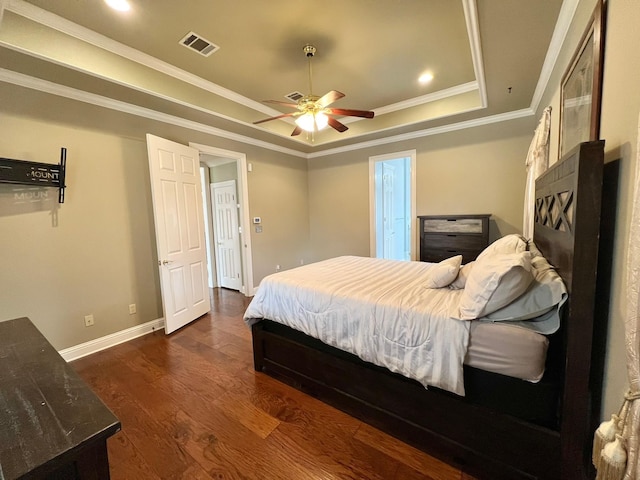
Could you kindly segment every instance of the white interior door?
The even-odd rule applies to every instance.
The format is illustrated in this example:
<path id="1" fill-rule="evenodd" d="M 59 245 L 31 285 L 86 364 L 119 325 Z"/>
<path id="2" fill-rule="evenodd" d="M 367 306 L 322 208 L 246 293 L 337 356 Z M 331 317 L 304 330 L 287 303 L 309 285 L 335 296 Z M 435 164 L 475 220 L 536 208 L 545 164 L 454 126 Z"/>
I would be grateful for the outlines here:
<path id="1" fill-rule="evenodd" d="M 215 216 L 215 225 L 216 255 L 220 286 L 231 289 L 238 290 L 242 289 L 241 264 L 240 237 L 239 233 L 237 189 L 235 180 L 213 183 L 211 187 Z"/>
<path id="2" fill-rule="evenodd" d="M 394 216 L 395 212 L 394 202 L 395 198 L 394 190 L 395 184 L 395 167 L 387 162 L 382 162 L 382 190 L 380 193 L 382 204 L 382 241 L 383 249 L 381 258 L 390 259 L 394 259 L 395 248 L 394 248 L 396 241 Z"/>
<path id="3" fill-rule="evenodd" d="M 370 253 L 372 257 L 402 260 L 416 259 L 416 200 L 416 150 L 400 152 L 369 157 L 370 247 Z"/>
<path id="4" fill-rule="evenodd" d="M 168 334 L 210 311 L 207 276 L 207 266 L 199 159 L 199 153 L 196 149 L 147 134 L 147 143 L 150 171 L 157 246 L 165 324 L 165 332 Z"/>

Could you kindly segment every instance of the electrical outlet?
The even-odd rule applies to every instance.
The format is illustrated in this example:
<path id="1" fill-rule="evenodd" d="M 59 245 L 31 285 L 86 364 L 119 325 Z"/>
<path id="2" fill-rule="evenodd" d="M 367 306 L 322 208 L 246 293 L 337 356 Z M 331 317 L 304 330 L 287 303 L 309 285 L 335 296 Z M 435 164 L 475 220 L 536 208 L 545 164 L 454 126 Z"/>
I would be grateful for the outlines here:
<path id="1" fill-rule="evenodd" d="M 277 273 L 278 272 L 279 272 L 281 268 L 281 267 L 280 265 L 276 265 L 275 269 Z"/>
<path id="2" fill-rule="evenodd" d="M 135 314 L 137 310 L 136 308 L 136 304 L 130 304 L 129 307 L 129 313 L 130 315 Z"/>
<path id="3" fill-rule="evenodd" d="M 91 315 L 87 315 L 84 317 L 85 327 L 89 327 L 94 325 L 94 318 L 93 314 L 89 314 Z"/>

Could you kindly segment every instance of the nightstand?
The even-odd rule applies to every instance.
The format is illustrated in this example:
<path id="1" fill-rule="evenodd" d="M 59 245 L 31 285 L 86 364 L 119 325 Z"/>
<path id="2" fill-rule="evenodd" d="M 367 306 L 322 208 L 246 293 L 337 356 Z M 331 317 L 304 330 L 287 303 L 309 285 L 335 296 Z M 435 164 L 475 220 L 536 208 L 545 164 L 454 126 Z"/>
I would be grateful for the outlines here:
<path id="1" fill-rule="evenodd" d="M 437 262 L 456 255 L 463 255 L 463 264 L 476 259 L 477 255 L 489 245 L 489 219 L 492 214 L 475 214 L 471 215 L 441 215 L 419 216 L 420 228 L 420 261 Z"/>

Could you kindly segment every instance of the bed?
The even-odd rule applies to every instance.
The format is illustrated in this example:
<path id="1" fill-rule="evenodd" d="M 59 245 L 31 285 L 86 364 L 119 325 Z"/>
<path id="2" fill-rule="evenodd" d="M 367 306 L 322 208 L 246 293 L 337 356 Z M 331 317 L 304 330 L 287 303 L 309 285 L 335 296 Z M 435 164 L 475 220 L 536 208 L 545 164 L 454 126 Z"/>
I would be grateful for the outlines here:
<path id="1" fill-rule="evenodd" d="M 560 329 L 528 333 L 543 353 L 543 368 L 516 374 L 490 367 L 496 359 L 482 355 L 496 331 L 494 322 L 460 321 L 445 329 L 438 325 L 461 311 L 457 304 L 467 287 L 455 293 L 448 292 L 435 301 L 437 311 L 430 320 L 427 338 L 409 327 L 417 320 L 403 312 L 391 311 L 391 317 L 401 318 L 405 326 L 384 332 L 376 316 L 390 308 L 384 300 L 375 307 L 359 307 L 358 290 L 348 297 L 345 287 L 332 290 L 342 306 L 334 316 L 336 324 L 351 317 L 350 308 L 372 308 L 368 314 L 376 328 L 365 329 L 363 337 L 382 338 L 382 342 L 368 347 L 354 337 L 355 327 L 346 327 L 342 334 L 325 334 L 322 322 L 317 326 L 289 326 L 274 312 L 258 319 L 250 304 L 245 318 L 252 328 L 255 369 L 276 377 L 481 479 L 585 479 L 591 475 L 589 461 L 590 439 L 600 412 L 591 410 L 599 402 L 600 380 L 591 376 L 594 305 L 600 222 L 604 141 L 582 143 L 536 181 L 535 233 L 532 243 L 559 274 L 567 294 L 556 310 L 545 312 L 547 321 L 556 312 Z M 402 363 L 429 363 L 417 350 L 428 338 L 438 351 L 438 338 L 445 342 L 444 354 L 454 360 L 432 360 L 437 367 L 415 375 L 402 370 Z M 321 265 L 328 269 L 338 268 L 335 263 L 352 263 L 353 279 L 341 274 L 343 284 L 363 285 L 358 275 L 370 276 L 366 260 L 346 256 Z M 410 347 L 400 362 L 371 357 L 377 351 L 401 348 Z M 373 276 L 391 280 L 397 274 L 391 266 Z M 302 269 L 293 274 L 292 283 L 304 283 L 308 272 Z M 321 306 L 299 312 L 301 317 L 313 317 L 322 310 Z M 500 322 L 506 336 L 524 329 Z M 414 297 L 426 290 L 403 280 Z M 345 351 L 345 342 L 364 348 L 356 354 Z M 434 266 L 414 261 L 416 270 L 426 271 Z M 536 362 L 525 357 L 519 362 L 527 367 Z M 441 376 L 438 370 L 451 370 L 453 375 Z M 457 365 L 462 354 L 461 371 L 448 365 Z M 325 283 L 320 270 L 312 273 Z M 439 296 L 437 288 L 427 295 Z M 440 332 L 452 328 L 458 332 Z"/>

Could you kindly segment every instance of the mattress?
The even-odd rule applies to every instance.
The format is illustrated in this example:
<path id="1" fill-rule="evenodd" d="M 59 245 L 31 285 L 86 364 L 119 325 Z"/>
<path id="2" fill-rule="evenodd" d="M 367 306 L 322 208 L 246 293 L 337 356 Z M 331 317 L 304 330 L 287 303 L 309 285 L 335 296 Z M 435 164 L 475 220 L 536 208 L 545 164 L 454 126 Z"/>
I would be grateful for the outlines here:
<path id="1" fill-rule="evenodd" d="M 491 372 L 509 376 L 533 382 L 539 381 L 544 374 L 547 350 L 549 342 L 547 337 L 531 330 L 504 322 L 490 322 L 472 321 L 470 328 L 470 337 L 466 356 L 464 361 L 465 365 Z"/>
<path id="2" fill-rule="evenodd" d="M 265 318 L 286 325 L 337 348 L 354 354 L 362 359 L 418 381 L 426 387 L 433 386 L 464 396 L 463 362 L 467 349 L 470 322 L 451 318 L 463 292 L 444 288 L 430 289 L 424 287 L 424 276 L 436 265 L 424 262 L 405 262 L 364 257 L 345 256 L 326 260 L 270 275 L 263 279 L 256 294 L 245 312 L 244 318 L 248 325 Z"/>

